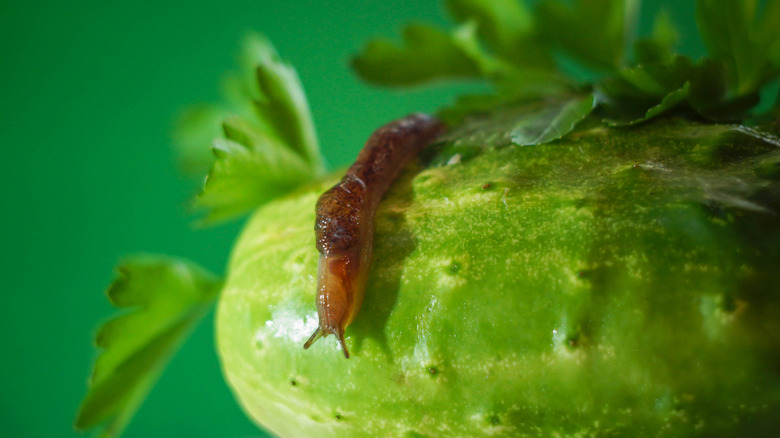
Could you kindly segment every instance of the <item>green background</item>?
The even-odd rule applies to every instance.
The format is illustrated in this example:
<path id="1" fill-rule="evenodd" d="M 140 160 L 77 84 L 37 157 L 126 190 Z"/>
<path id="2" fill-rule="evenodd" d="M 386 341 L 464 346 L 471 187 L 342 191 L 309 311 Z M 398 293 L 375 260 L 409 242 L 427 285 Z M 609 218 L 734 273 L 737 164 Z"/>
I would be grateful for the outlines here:
<path id="1" fill-rule="evenodd" d="M 190 258 L 221 273 L 241 222 L 205 229 L 194 228 L 189 204 L 201 181 L 180 176 L 170 144 L 172 122 L 187 104 L 219 101 L 218 84 L 226 71 L 233 69 L 241 38 L 250 29 L 267 33 L 283 57 L 296 66 L 310 101 L 325 156 L 333 168 L 348 163 L 375 127 L 413 111 L 432 111 L 448 101 L 459 91 L 449 88 L 398 93 L 363 85 L 348 69 L 348 60 L 370 36 L 397 37 L 401 24 L 414 20 L 447 24 L 443 10 L 437 0 L 365 1 L 227 1 L 213 2 L 23 1 L 0 1 L 0 191 L 3 207 L 0 216 L 2 292 L 0 306 L 0 435 L 12 437 L 78 436 L 71 426 L 96 353 L 90 341 L 98 324 L 113 313 L 102 291 L 112 278 L 114 265 L 125 255 L 141 252 L 164 253 Z M 264 436 L 241 412 L 222 378 L 214 348 L 211 316 L 178 353 L 125 433 L 125 437 L 237 437 Z M 643 11 L 656 11 L 661 3 L 680 12 L 677 23 L 692 23 L 693 1 L 644 2 Z M 699 42 L 688 31 L 680 42 L 685 53 L 698 50 Z"/>

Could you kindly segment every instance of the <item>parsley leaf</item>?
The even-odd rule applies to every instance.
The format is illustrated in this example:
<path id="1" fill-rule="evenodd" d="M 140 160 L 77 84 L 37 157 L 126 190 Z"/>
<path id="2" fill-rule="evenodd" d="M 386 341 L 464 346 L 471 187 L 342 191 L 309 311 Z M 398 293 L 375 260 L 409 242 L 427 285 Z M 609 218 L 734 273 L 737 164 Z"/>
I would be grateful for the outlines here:
<path id="1" fill-rule="evenodd" d="M 623 126 L 636 124 L 649 120 L 682 104 L 689 96 L 691 87 L 690 82 L 696 76 L 696 68 L 689 58 L 678 55 L 667 63 L 641 65 L 633 68 L 625 68 L 620 70 L 617 75 L 606 79 L 595 86 L 602 104 L 602 108 L 606 111 L 608 124 L 615 126 Z"/>
<path id="2" fill-rule="evenodd" d="M 529 27 L 532 15 L 527 12 L 523 5 L 515 0 L 449 0 L 448 6 L 452 14 L 461 24 L 449 33 L 421 24 L 410 25 L 404 29 L 402 47 L 383 39 L 371 41 L 360 54 L 353 59 L 353 68 L 363 80 L 377 84 L 392 86 L 408 86 L 443 80 L 468 79 L 484 79 L 495 85 L 503 100 L 531 99 L 554 94 L 563 94 L 573 92 L 571 82 L 554 71 L 554 61 L 550 53 Z M 490 52 L 482 45 L 483 40 L 494 51 Z"/>
<path id="3" fill-rule="evenodd" d="M 557 140 L 563 137 L 574 130 L 579 123 L 586 119 L 597 105 L 597 100 L 592 94 L 582 96 L 575 96 L 569 99 L 563 100 L 556 104 L 548 106 L 544 110 L 522 120 L 511 131 L 512 142 L 519 146 L 542 144 Z"/>
<path id="4" fill-rule="evenodd" d="M 224 121 L 224 138 L 215 139 L 213 149 L 216 159 L 206 179 L 204 189 L 198 199 L 198 205 L 209 209 L 209 213 L 204 220 L 208 222 L 218 221 L 240 214 L 293 190 L 303 182 L 310 180 L 313 176 L 310 165 L 275 138 L 267 134 L 245 119 L 236 116 Z"/>
<path id="5" fill-rule="evenodd" d="M 515 97 L 537 97 L 557 92 L 570 91 L 569 82 L 554 72 L 554 61 L 550 53 L 533 32 L 530 26 L 532 16 L 521 3 L 515 0 L 450 0 L 447 5 L 453 15 L 461 24 L 449 33 L 423 24 L 408 25 L 403 32 L 403 42 L 400 47 L 385 39 L 372 40 L 353 60 L 352 67 L 362 79 L 376 84 L 392 86 L 408 86 L 443 80 L 472 79 L 485 79 L 495 84 L 503 94 L 511 94 Z M 482 46 L 482 40 L 491 48 L 492 53 Z"/>
<path id="6" fill-rule="evenodd" d="M 439 48 L 422 38 L 406 38 L 406 46 L 401 49 L 381 41 L 369 47 L 387 49 L 370 51 L 357 58 L 356 65 L 364 79 L 388 85 L 411 85 L 435 79 L 470 78 L 483 79 L 495 86 L 492 95 L 462 97 L 453 105 L 440 111 L 439 115 L 452 126 L 457 126 L 472 112 L 482 112 L 493 106 L 505 107 L 532 100 L 555 101 L 593 91 L 606 125 L 623 126 L 638 124 L 669 113 L 685 114 L 715 122 L 765 119 L 778 112 L 780 98 L 770 96 L 780 77 L 780 0 L 698 0 L 697 17 L 701 32 L 713 58 L 695 62 L 674 52 L 677 36 L 671 17 L 663 11 L 657 15 L 651 34 L 634 42 L 639 0 L 540 0 L 531 14 L 523 2 L 513 0 L 446 0 L 447 9 L 460 25 L 452 34 L 436 31 Z M 586 111 L 587 103 L 569 106 L 572 116 Z M 517 142 L 523 144 L 538 141 L 532 136 L 519 135 Z M 558 132 L 557 119 L 553 116 L 549 133 Z M 540 141 L 553 141 L 557 134 L 539 136 Z M 370 64 L 373 70 L 367 74 L 365 64 Z M 762 95 L 765 102 L 756 108 Z M 459 61 L 449 63 L 447 56 Z M 627 50 L 634 47 L 633 57 Z"/>
<path id="7" fill-rule="evenodd" d="M 210 149 L 213 139 L 220 135 L 222 121 L 228 116 L 229 112 L 215 105 L 202 104 L 187 108 L 176 120 L 172 135 L 173 144 L 181 170 L 186 174 L 201 176 L 207 172 L 214 162 L 214 156 Z"/>
<path id="8" fill-rule="evenodd" d="M 592 67 L 603 70 L 614 70 L 623 66 L 626 60 L 626 46 L 635 28 L 635 18 L 638 8 L 638 0 L 575 0 L 572 6 L 558 1 L 544 0 L 538 6 L 537 11 L 538 29 L 547 40 L 564 50 L 567 55 Z"/>
<path id="9" fill-rule="evenodd" d="M 527 101 L 496 107 L 488 111 L 475 113 L 465 118 L 459 126 L 440 138 L 441 142 L 455 142 L 457 147 L 471 146 L 486 147 L 501 147 L 513 144 L 520 146 L 527 146 L 547 143 L 561 138 L 575 129 L 579 123 L 586 119 L 596 106 L 598 102 L 593 94 L 562 96 L 545 100 Z"/>
<path id="10" fill-rule="evenodd" d="M 323 162 L 317 139 L 316 132 L 304 91 L 296 72 L 290 65 L 281 61 L 273 46 L 265 37 L 256 34 L 248 37 L 244 51 L 244 64 L 253 69 L 256 81 L 250 81 L 252 98 L 258 120 L 258 125 L 272 135 L 280 139 L 284 144 L 303 158 L 316 170 L 322 170 Z"/>
<path id="11" fill-rule="evenodd" d="M 105 323 L 96 335 L 96 345 L 104 350 L 96 361 L 87 393 L 80 407 L 75 424 L 77 429 L 85 430 L 104 425 L 101 437 L 119 436 L 173 355 L 195 326 L 210 309 L 221 287 L 220 281 L 212 274 L 189 261 L 167 257 L 146 255 L 127 260 L 118 267 L 119 274 L 107 291 L 108 297 L 115 306 L 134 310 Z"/>
<path id="12" fill-rule="evenodd" d="M 252 35 L 245 42 L 242 59 L 243 69 L 242 74 L 233 76 L 226 85 L 226 93 L 233 109 L 232 114 L 223 123 L 223 137 L 215 140 L 212 147 L 215 158 L 202 192 L 197 201 L 198 206 L 209 209 L 204 222 L 214 222 L 235 216 L 257 207 L 323 174 L 325 169 L 311 115 L 302 86 L 294 69 L 280 60 L 271 43 L 264 36 Z"/>
<path id="13" fill-rule="evenodd" d="M 766 83 L 777 76 L 780 71 L 780 9 L 780 0 L 767 0 L 762 11 L 757 0 L 699 0 L 697 4 L 697 22 L 702 37 L 713 58 L 723 64 L 730 90 L 735 96 L 742 96 L 758 90 Z"/>
<path id="14" fill-rule="evenodd" d="M 661 63 L 669 61 L 673 56 L 674 52 L 674 47 L 677 42 L 678 36 L 675 28 L 668 13 L 662 11 L 655 17 L 651 37 L 639 39 L 635 44 L 634 48 L 636 56 L 636 60 L 640 65 L 643 64 Z"/>
<path id="15" fill-rule="evenodd" d="M 665 62 L 621 69 L 618 73 L 595 84 L 595 88 L 601 102 L 601 107 L 606 114 L 605 122 L 612 126 L 628 126 L 643 122 L 674 110 L 690 114 L 712 121 L 738 121 L 752 107 L 757 103 L 758 95 L 755 91 L 743 96 L 729 97 L 725 74 L 721 65 L 707 59 L 695 64 L 687 57 L 675 55 Z"/>
<path id="16" fill-rule="evenodd" d="M 652 119 L 672 110 L 680 105 L 689 97 L 690 91 L 690 82 L 685 82 L 682 86 L 669 92 L 656 104 L 650 106 L 644 110 L 640 110 L 638 113 L 626 112 L 621 112 L 621 118 L 608 118 L 604 120 L 609 126 L 629 126 L 641 123 Z"/>
<path id="17" fill-rule="evenodd" d="M 362 52 L 352 60 L 352 67 L 363 80 L 378 84 L 395 86 L 412 85 L 443 79 L 477 78 L 480 73 L 480 67 L 470 54 L 466 53 L 457 35 L 457 31 L 453 33 L 448 33 L 433 27 L 422 24 L 412 24 L 403 29 L 403 44 L 399 47 L 389 40 L 381 39 L 370 41 Z"/>
<path id="18" fill-rule="evenodd" d="M 554 67 L 554 61 L 551 54 L 534 33 L 534 27 L 533 16 L 524 3 L 517 0 L 447 0 L 446 5 L 453 18 L 460 23 L 474 23 L 479 37 L 492 49 L 493 54 L 507 62 L 523 68 L 531 68 L 551 71 Z"/>

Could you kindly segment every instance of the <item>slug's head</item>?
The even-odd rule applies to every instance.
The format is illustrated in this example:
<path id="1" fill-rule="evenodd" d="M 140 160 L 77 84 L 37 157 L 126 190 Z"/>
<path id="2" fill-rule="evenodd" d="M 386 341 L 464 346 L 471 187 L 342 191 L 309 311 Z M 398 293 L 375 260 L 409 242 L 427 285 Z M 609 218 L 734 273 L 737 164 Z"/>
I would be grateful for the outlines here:
<path id="1" fill-rule="evenodd" d="M 331 333 L 336 335 L 338 341 L 343 351 L 345 358 L 349 358 L 350 357 L 348 349 L 347 349 L 344 337 L 344 330 L 340 329 L 330 332 L 326 332 L 319 326 L 312 335 L 306 342 L 304 345 L 304 349 L 308 349 L 312 344 L 320 338 L 326 336 Z"/>
<path id="2" fill-rule="evenodd" d="M 363 283 L 360 268 L 360 253 L 356 250 L 349 250 L 341 254 L 320 255 L 318 273 L 318 282 L 316 303 L 319 319 L 319 326 L 304 345 L 304 349 L 308 349 L 318 338 L 332 334 L 335 335 L 344 353 L 345 357 L 349 359 L 349 353 L 345 341 L 344 335 L 346 327 L 352 322 L 361 304 Z"/>

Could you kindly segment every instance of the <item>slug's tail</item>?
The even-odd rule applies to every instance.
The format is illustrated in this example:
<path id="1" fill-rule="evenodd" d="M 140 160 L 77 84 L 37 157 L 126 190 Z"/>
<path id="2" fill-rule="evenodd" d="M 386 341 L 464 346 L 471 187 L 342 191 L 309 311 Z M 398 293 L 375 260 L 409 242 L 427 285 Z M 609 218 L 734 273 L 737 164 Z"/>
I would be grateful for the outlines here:
<path id="1" fill-rule="evenodd" d="M 322 337 L 327 335 L 328 333 L 324 332 L 319 326 L 305 343 L 303 347 L 304 349 L 308 349 L 312 344 Z M 343 351 L 345 358 L 349 358 L 350 356 L 345 342 L 344 333 L 343 329 L 339 330 L 336 330 L 332 333 L 335 334 L 340 345 Z"/>

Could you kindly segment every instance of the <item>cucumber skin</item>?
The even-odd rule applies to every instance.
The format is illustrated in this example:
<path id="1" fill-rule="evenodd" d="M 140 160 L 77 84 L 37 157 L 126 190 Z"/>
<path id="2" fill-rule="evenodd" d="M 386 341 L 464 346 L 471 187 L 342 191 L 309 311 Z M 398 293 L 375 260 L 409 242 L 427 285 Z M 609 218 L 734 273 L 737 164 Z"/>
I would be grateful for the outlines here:
<path id="1" fill-rule="evenodd" d="M 473 157 L 448 166 L 412 166 L 393 187 L 377 213 L 374 261 L 361 313 L 347 331 L 347 342 L 355 357 L 345 361 L 332 336 L 304 351 L 301 346 L 317 325 L 314 300 L 317 257 L 313 229 L 316 196 L 335 182 L 336 177 L 261 208 L 249 221 L 234 250 L 218 310 L 217 339 L 224 372 L 241 405 L 256 422 L 281 437 L 594 436 L 769 436 L 780 427 L 780 220 L 779 147 L 733 125 L 703 125 L 672 118 L 625 130 L 596 128 L 574 134 L 562 141 L 534 147 L 479 148 Z M 451 144 L 437 150 L 432 162 L 445 163 L 465 145 Z"/>

